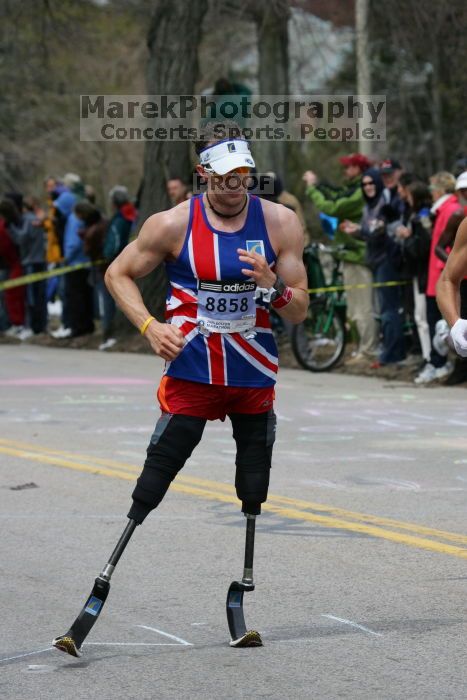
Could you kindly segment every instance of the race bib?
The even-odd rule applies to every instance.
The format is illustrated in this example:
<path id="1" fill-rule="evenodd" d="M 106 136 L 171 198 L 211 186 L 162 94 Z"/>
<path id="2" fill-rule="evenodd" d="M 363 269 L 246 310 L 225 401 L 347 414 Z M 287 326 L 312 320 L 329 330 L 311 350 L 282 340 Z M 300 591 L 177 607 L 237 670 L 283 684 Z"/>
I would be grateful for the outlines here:
<path id="1" fill-rule="evenodd" d="M 198 280 L 198 304 L 197 323 L 209 332 L 226 333 L 244 332 L 254 327 L 256 322 L 256 308 L 254 295 L 257 283 L 249 281 L 239 281 L 233 280 L 218 281 Z"/>

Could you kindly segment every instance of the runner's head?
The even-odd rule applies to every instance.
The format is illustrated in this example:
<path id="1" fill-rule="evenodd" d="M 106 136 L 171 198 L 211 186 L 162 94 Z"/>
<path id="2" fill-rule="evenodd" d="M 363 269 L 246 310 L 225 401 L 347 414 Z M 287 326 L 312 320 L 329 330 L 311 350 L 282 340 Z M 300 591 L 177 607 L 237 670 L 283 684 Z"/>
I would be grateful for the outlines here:
<path id="1" fill-rule="evenodd" d="M 200 159 L 200 163 L 196 167 L 197 172 L 207 183 L 208 193 L 226 195 L 232 203 L 237 202 L 242 199 L 247 188 L 247 177 L 250 171 L 255 165 L 248 143 L 242 135 L 241 130 L 237 123 L 232 120 L 225 120 L 221 122 L 209 122 L 200 130 L 200 138 L 195 144 L 196 151 Z"/>

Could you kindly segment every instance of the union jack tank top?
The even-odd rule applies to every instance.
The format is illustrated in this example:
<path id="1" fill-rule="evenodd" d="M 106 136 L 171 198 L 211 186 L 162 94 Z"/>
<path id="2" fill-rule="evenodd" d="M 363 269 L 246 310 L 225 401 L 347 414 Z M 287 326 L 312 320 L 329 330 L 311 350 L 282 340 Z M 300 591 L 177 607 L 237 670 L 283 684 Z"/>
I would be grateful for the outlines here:
<path id="1" fill-rule="evenodd" d="M 277 258 L 269 240 L 260 199 L 250 194 L 247 216 L 243 227 L 234 233 L 215 230 L 208 221 L 201 194 L 191 198 L 188 225 L 183 247 L 176 261 L 165 263 L 169 284 L 166 306 L 166 321 L 179 326 L 185 337 L 186 345 L 178 357 L 165 365 L 165 375 L 200 383 L 240 387 L 266 387 L 275 384 L 278 367 L 278 352 L 271 328 L 268 303 L 259 296 L 255 298 L 255 285 L 240 270 L 247 265 L 239 260 L 237 249 L 254 250 L 264 255 L 272 269 Z"/>

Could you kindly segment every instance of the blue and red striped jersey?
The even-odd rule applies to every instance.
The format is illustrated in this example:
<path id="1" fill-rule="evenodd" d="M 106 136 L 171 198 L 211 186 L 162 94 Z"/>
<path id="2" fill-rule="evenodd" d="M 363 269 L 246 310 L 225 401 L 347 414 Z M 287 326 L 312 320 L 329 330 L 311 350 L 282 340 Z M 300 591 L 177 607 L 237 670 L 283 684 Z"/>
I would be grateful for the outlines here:
<path id="1" fill-rule="evenodd" d="M 169 284 L 165 320 L 180 327 L 187 343 L 179 356 L 173 361 L 166 364 L 165 375 L 201 383 L 241 387 L 265 387 L 275 384 L 278 367 L 278 354 L 270 323 L 269 305 L 259 297 L 253 301 L 251 291 L 250 297 L 219 292 L 205 291 L 218 289 L 225 290 L 251 288 L 241 270 L 246 266 L 239 259 L 237 249 L 255 250 L 263 254 L 273 269 L 277 258 L 268 237 L 261 202 L 256 196 L 249 196 L 247 217 L 242 228 L 235 232 L 225 232 L 212 228 L 205 211 L 202 194 L 191 198 L 189 220 L 183 247 L 176 261 L 165 263 Z M 229 310 L 245 309 L 244 318 L 251 318 L 251 329 L 243 332 L 210 332 L 204 328 L 200 308 L 207 317 L 209 308 L 215 309 L 214 324 L 229 326 L 236 314 L 229 314 Z M 210 328 L 208 317 L 206 328 Z"/>

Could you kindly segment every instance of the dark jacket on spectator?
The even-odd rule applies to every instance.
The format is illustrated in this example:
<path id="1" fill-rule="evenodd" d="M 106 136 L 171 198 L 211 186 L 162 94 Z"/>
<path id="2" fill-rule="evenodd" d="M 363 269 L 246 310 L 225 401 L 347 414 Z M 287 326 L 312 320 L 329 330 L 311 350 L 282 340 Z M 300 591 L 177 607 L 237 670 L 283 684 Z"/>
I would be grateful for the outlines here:
<path id="1" fill-rule="evenodd" d="M 83 246 L 84 252 L 93 262 L 103 258 L 103 247 L 107 229 L 108 227 L 108 221 L 102 217 L 100 220 L 86 227 L 80 234 L 83 239 Z"/>
<path id="2" fill-rule="evenodd" d="M 365 202 L 361 224 L 360 236 L 367 244 L 366 263 L 374 271 L 384 260 L 388 256 L 396 263 L 400 249 L 396 242 L 387 234 L 387 219 L 392 217 L 392 209 L 388 209 L 389 202 L 388 191 L 384 187 L 379 170 L 371 168 L 364 173 L 362 177 L 371 177 L 375 184 L 376 192 L 374 197 L 370 197 L 363 191 Z"/>
<path id="3" fill-rule="evenodd" d="M 125 248 L 128 243 L 132 226 L 137 216 L 137 212 L 133 204 L 128 202 L 119 208 L 110 221 L 107 232 L 105 236 L 103 252 L 106 260 L 110 262 Z"/>
<path id="4" fill-rule="evenodd" d="M 411 230 L 411 235 L 401 242 L 402 256 L 405 268 L 410 275 L 417 278 L 420 293 L 425 293 L 426 289 L 428 274 L 428 263 L 430 251 L 432 226 L 429 208 L 424 208 L 419 211 L 412 214 L 408 222 L 408 226 Z"/>
<path id="5" fill-rule="evenodd" d="M 32 213 L 28 212 L 22 215 L 18 223 L 11 223 L 9 227 L 10 234 L 14 242 L 20 250 L 21 264 L 25 267 L 30 265 L 43 264 L 46 260 L 46 235 L 43 226 L 37 223 L 37 217 Z"/>

